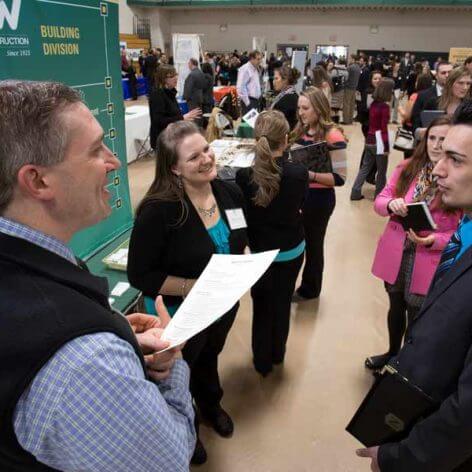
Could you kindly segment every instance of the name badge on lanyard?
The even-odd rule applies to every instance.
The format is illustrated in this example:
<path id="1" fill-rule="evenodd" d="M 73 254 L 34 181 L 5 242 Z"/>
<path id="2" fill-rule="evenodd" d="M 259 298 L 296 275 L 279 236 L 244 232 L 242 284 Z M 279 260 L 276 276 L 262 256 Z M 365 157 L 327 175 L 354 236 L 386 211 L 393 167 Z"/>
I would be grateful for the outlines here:
<path id="1" fill-rule="evenodd" d="M 231 230 L 235 230 L 243 228 L 247 228 L 247 224 L 245 219 L 244 214 L 241 208 L 238 208 L 234 209 L 229 209 L 225 211 L 230 227 Z"/>

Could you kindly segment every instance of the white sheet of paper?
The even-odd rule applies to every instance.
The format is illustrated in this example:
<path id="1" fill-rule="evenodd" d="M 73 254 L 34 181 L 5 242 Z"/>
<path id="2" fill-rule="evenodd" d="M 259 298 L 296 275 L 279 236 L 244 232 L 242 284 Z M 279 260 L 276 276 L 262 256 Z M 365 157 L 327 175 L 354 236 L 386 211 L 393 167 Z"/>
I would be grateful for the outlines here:
<path id="1" fill-rule="evenodd" d="M 382 137 L 381 130 L 379 130 L 375 132 L 376 142 L 376 154 L 379 155 L 384 153 L 385 151 L 385 149 Z"/>
<path id="2" fill-rule="evenodd" d="M 164 331 L 162 339 L 170 342 L 168 349 L 183 343 L 206 328 L 231 309 L 234 305 L 257 281 L 264 273 L 278 254 L 279 249 L 255 254 L 241 255 L 228 255 L 214 254 L 190 292 L 181 305 Z"/>
<path id="3" fill-rule="evenodd" d="M 255 153 L 252 151 L 244 151 L 238 150 L 235 154 L 233 159 L 232 160 L 229 164 L 230 167 L 235 167 L 242 168 L 251 167 L 255 158 Z"/>
<path id="4" fill-rule="evenodd" d="M 235 230 L 243 228 L 247 228 L 247 224 L 245 219 L 244 214 L 241 208 L 236 208 L 238 209 L 232 209 L 226 210 L 226 213 L 231 230 Z"/>
<path id="5" fill-rule="evenodd" d="M 242 118 L 247 124 L 253 128 L 255 127 L 255 123 L 257 118 L 259 114 L 256 109 L 251 109 L 250 111 L 245 114 Z"/>
<path id="6" fill-rule="evenodd" d="M 115 286 L 111 292 L 111 295 L 114 296 L 120 297 L 121 296 L 130 288 L 130 284 L 126 282 L 118 282 Z"/>

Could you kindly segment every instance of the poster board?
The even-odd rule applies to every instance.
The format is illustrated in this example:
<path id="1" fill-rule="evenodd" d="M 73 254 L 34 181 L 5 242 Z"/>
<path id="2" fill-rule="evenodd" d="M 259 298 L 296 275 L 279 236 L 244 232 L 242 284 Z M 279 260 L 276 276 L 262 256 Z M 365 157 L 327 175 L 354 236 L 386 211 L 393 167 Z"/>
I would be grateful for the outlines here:
<path id="1" fill-rule="evenodd" d="M 133 220 L 129 192 L 125 141 L 124 110 L 121 81 L 121 71 L 118 26 L 118 0 L 69 0 L 65 1 L 33 0 L 15 0 L 5 3 L 0 0 L 0 80 L 16 79 L 63 82 L 76 89 L 104 130 L 105 136 L 104 142 L 121 161 L 122 167 L 108 175 L 108 188 L 112 195 L 110 201 L 113 213 L 106 220 L 77 234 L 69 244 L 78 257 L 86 259 L 132 226 Z"/>
<path id="2" fill-rule="evenodd" d="M 312 70 L 315 67 L 317 63 L 323 60 L 323 55 L 320 53 L 312 53 L 311 58 L 311 63 L 310 61 L 311 66 L 310 66 Z"/>
<path id="3" fill-rule="evenodd" d="M 452 64 L 463 64 L 465 60 L 466 59 L 470 56 L 472 56 L 472 48 L 467 48 L 465 47 L 461 48 L 455 47 L 454 48 L 450 48 L 449 55 L 449 62 Z"/>
<path id="4" fill-rule="evenodd" d="M 189 59 L 194 58 L 200 61 L 200 57 L 202 56 L 202 50 L 199 34 L 187 34 L 175 33 L 173 36 L 173 48 L 174 66 L 178 74 L 178 82 L 177 86 L 178 96 L 182 96 L 184 87 L 185 80 L 189 74 L 188 63 Z"/>
<path id="5" fill-rule="evenodd" d="M 301 75 L 297 82 L 295 86 L 296 91 L 299 93 L 303 90 L 304 77 L 305 67 L 307 56 L 307 51 L 294 50 L 292 56 L 291 68 L 295 68 L 299 71 Z"/>
<path id="6" fill-rule="evenodd" d="M 257 50 L 263 54 L 267 51 L 267 42 L 265 37 L 253 37 L 252 42 L 252 50 Z"/>

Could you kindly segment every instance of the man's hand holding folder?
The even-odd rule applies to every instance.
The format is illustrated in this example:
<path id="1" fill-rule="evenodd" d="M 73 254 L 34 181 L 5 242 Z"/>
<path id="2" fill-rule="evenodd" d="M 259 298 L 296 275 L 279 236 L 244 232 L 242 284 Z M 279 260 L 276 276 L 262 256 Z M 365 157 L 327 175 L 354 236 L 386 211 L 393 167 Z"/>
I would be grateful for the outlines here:
<path id="1" fill-rule="evenodd" d="M 375 447 L 371 447 L 357 450 L 356 453 L 359 457 L 367 458 L 371 458 L 372 459 L 371 464 L 371 471 L 374 472 L 381 472 L 379 466 L 377 456 L 378 458 L 378 454 L 379 446 L 373 446 Z"/>

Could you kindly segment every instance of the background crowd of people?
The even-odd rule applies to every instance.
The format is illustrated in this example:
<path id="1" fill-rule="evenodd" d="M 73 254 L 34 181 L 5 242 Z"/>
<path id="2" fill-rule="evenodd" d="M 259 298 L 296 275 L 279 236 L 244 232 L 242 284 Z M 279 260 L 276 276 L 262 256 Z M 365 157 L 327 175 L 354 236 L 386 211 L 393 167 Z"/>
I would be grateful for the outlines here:
<path id="1" fill-rule="evenodd" d="M 253 323 L 250 343 L 255 371 L 264 379 L 286 359 L 291 304 L 316 299 L 322 294 L 326 230 L 336 206 L 336 188 L 346 184 L 349 143 L 345 126 L 359 120 L 366 141 L 349 203 L 355 209 L 365 181 L 376 183 L 373 211 L 388 221 L 373 256 L 372 274 L 383 281 L 389 302 L 387 317 L 389 351 L 366 358 L 365 366 L 377 374 L 386 364 L 430 397 L 438 408 L 412 423 L 401 438 L 358 451 L 359 456 L 370 458 L 373 472 L 471 470 L 471 384 L 472 164 L 471 57 L 458 67 L 439 58 L 433 66 L 415 61 L 412 56 L 327 58 L 301 72 L 292 68 L 283 55 L 271 54 L 266 63 L 259 51 L 218 56 L 211 53 L 190 60 L 184 94 L 190 111 L 183 114 L 177 100 L 177 72 L 161 49 L 154 49 L 139 58 L 142 73 L 150 84 L 151 144 L 155 152 L 155 178 L 138 207 L 130 241 L 127 272 L 130 283 L 143 293 L 147 315 L 138 313 L 124 317 L 111 310 L 105 281 L 89 273 L 66 245 L 74 234 L 105 219 L 111 212 L 106 176 L 119 168 L 120 162 L 103 141 L 105 133 L 76 90 L 59 83 L 11 81 L 0 82 L 0 189 L 0 220 L 1 312 L 0 351 L 3 359 L 0 395 L 0 468 L 7 470 L 187 470 L 190 462 L 202 465 L 208 457 L 198 429 L 201 420 L 206 420 L 219 435 L 230 438 L 236 426 L 224 406 L 218 363 L 239 308 L 239 303 L 184 345 L 165 351 L 169 344 L 161 339 L 163 328 L 185 299 L 213 254 L 238 254 L 279 249 L 277 257 L 251 291 Z M 260 111 L 254 124 L 253 165 L 237 171 L 234 181 L 219 180 L 215 153 L 199 125 L 214 106 L 211 89 L 224 81 L 236 85 L 242 113 L 255 108 Z M 389 122 L 399 121 L 411 140 L 402 146 L 406 156 L 387 180 L 388 155 L 394 144 L 389 137 Z M 411 203 L 423 203 L 431 213 L 435 229 L 414 232 L 400 223 Z M 287 151 L 316 145 L 323 163 L 314 168 L 295 162 Z M 132 77 L 132 66 L 123 54 L 122 71 Z M 424 111 L 440 112 L 425 124 Z M 303 89 L 297 93 L 294 85 L 303 78 Z"/>
<path id="2" fill-rule="evenodd" d="M 254 368 L 265 378 L 272 370 L 273 365 L 283 363 L 290 324 L 290 304 L 318 298 L 322 290 L 325 236 L 329 221 L 336 204 L 335 187 L 344 185 L 346 179 L 348 140 L 342 127 L 359 121 L 365 141 L 358 174 L 354 180 L 350 200 L 362 200 L 362 185 L 367 182 L 375 185 L 375 212 L 389 220 L 374 257 L 372 273 L 384 281 L 390 305 L 387 316 L 389 348 L 386 353 L 369 357 L 365 361 L 366 367 L 377 372 L 399 353 L 406 328 L 417 316 L 441 258 L 441 254 L 463 217 L 462 210 L 442 204 L 433 168 L 443 156 L 442 143 L 451 125 L 451 117 L 462 102 L 470 96 L 472 58 L 458 68 L 439 58 L 432 70 L 427 62 L 416 62 L 408 52 L 402 57 L 376 58 L 352 54 L 347 60 L 328 57 L 302 72 L 292 68 L 288 59 L 271 54 L 264 66 L 262 53 L 254 51 L 240 55 L 236 52 L 219 58 L 206 52 L 200 71 L 197 59 L 189 60 L 190 75 L 185 84 L 184 94 L 190 109 L 199 115 L 181 115 L 175 96 L 175 69 L 165 64 L 158 67 L 156 77 L 165 77 L 156 83 L 150 97 L 151 116 L 161 124 L 157 150 L 156 179 L 138 210 L 130 251 L 129 274 L 131 282 L 152 300 L 160 293 L 170 298 L 171 312 L 178 306 L 212 253 L 240 253 L 246 245 L 255 252 L 277 248 L 281 251 L 275 262 L 251 291 L 253 306 L 252 344 Z M 241 115 L 254 108 L 260 112 L 255 125 L 255 159 L 252 167 L 238 171 L 235 185 L 217 180 L 215 157 L 207 142 L 192 123 L 178 123 L 183 120 L 200 124 L 201 111 L 209 105 L 195 89 L 211 89 L 214 83 L 236 84 Z M 191 389 L 199 416 L 209 419 L 215 430 L 224 437 L 231 434 L 234 426 L 228 413 L 221 407 L 222 391 L 218 380 L 217 361 L 237 311 L 237 306 L 217 323 L 195 339 L 182 351 L 191 368 Z M 290 145 L 308 146 L 320 142 L 326 143 L 331 168 L 315 173 L 287 160 L 285 151 Z M 410 148 L 404 148 L 405 158 L 387 182 L 388 157 L 393 145 L 388 131 L 391 123 L 401 124 L 403 132 L 419 131 Z M 405 231 L 397 218 L 408 214 L 407 203 L 426 202 L 437 225 L 434 232 Z M 247 230 L 234 236 L 224 210 L 236 206 L 246 214 Z M 423 110 L 442 110 L 444 114 L 426 125 L 420 124 Z M 203 463 L 207 452 L 199 438 L 192 462 Z M 155 96 L 172 94 L 172 106 L 155 103 Z M 303 91 L 297 92 L 295 86 L 304 73 Z M 154 229 L 157 220 L 163 232 L 158 238 Z M 301 282 L 296 288 L 296 281 L 304 260 Z M 189 246 L 189 238 L 203 242 Z M 174 248 L 182 234 L 181 249 Z M 238 72 L 232 73 L 231 62 Z"/>

